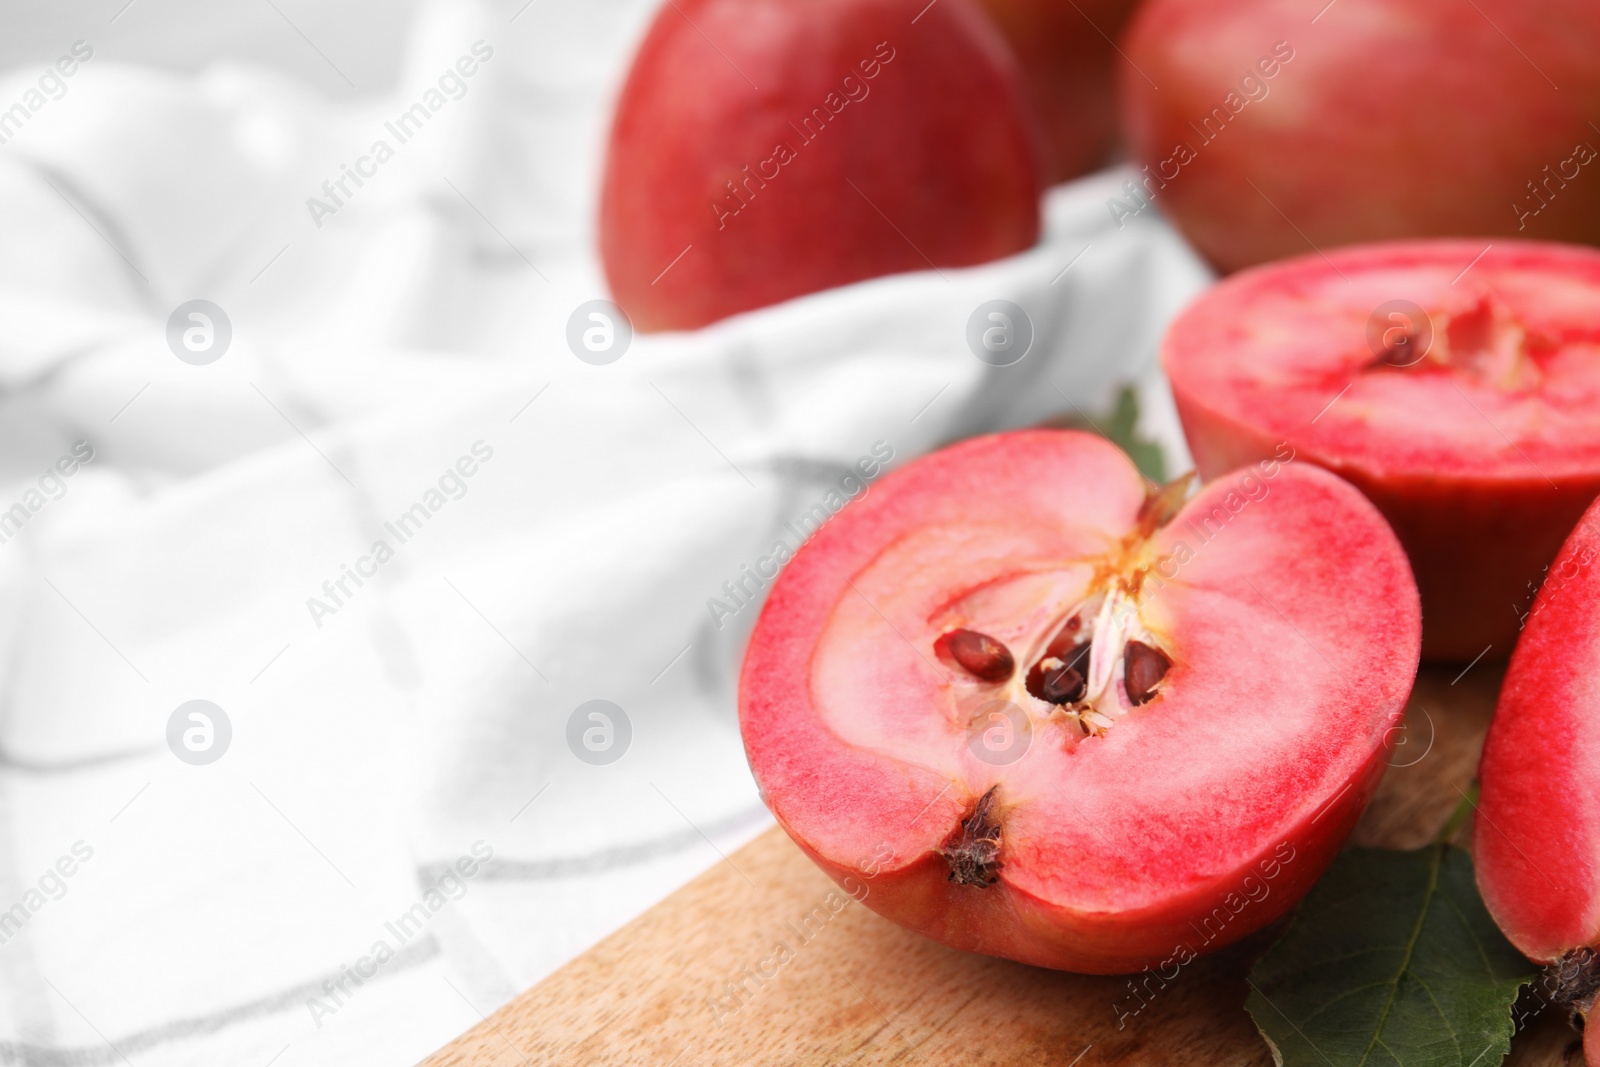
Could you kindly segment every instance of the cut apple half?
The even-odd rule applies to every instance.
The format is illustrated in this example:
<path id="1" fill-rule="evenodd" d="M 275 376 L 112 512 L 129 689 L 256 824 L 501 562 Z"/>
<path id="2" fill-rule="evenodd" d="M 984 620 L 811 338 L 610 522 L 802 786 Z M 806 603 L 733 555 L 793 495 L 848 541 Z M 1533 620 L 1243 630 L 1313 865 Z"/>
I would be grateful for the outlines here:
<path id="1" fill-rule="evenodd" d="M 1360 488 L 1385 514 L 1410 555 L 1423 601 L 1425 658 L 1440 660 L 1507 657 L 1545 567 L 1600 486 L 1600 251 L 1570 246 L 1516 241 L 1427 240 L 1351 247 L 1273 264 L 1236 275 L 1208 291 L 1177 319 L 1163 344 L 1163 357 L 1197 469 L 1207 479 L 1290 446 L 1299 458 L 1333 470 Z"/>
<path id="2" fill-rule="evenodd" d="M 740 684 L 741 725 L 752 770 L 778 822 L 827 873 L 880 914 L 955 947 L 1078 972 L 1118 973 L 1172 962 L 1236 940 L 1283 914 L 1324 870 L 1370 797 L 1415 674 L 1421 633 L 1417 594 L 1403 551 L 1377 510 L 1346 482 L 1311 466 L 1273 459 L 1219 480 L 1185 501 L 1185 483 L 1152 487 L 1114 445 L 1085 433 L 1037 430 L 979 438 L 928 456 L 890 476 L 818 532 L 779 576 L 750 641 Z"/>
<path id="3" fill-rule="evenodd" d="M 1532 960 L 1550 964 L 1550 987 L 1564 1007 L 1586 1016 L 1600 983 L 1600 849 L 1600 717 L 1600 611 L 1600 507 L 1587 511 L 1552 565 L 1513 654 L 1479 765 L 1481 790 L 1473 831 L 1475 874 L 1486 905 L 1510 941 Z M 1598 1023 L 1586 1027 L 1586 1045 L 1593 1045 Z M 1600 1062 L 1591 1048 L 1589 1063 Z"/>

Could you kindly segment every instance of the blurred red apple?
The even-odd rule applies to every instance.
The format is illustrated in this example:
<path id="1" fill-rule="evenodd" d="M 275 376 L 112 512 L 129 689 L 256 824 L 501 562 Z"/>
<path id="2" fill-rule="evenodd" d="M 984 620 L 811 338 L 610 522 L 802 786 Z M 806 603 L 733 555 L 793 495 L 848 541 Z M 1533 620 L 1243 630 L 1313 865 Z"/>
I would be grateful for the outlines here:
<path id="1" fill-rule="evenodd" d="M 993 0 L 980 0 L 1012 48 L 1022 68 L 1027 94 L 1044 133 L 1047 182 L 1056 183 L 1086 173 L 1106 161 L 1116 133 L 1115 51 L 1113 43 L 1136 6 L 1136 0 Z"/>
<path id="2" fill-rule="evenodd" d="M 1321 10 L 1306 0 L 1149 0 L 1133 20 L 1123 44 L 1131 62 L 1122 73 L 1124 123 L 1133 153 L 1144 167 L 1140 197 L 1152 200 L 1223 271 L 1341 244 L 1404 236 L 1514 236 L 1600 243 L 1600 133 L 1588 120 L 1600 114 L 1600 6 L 1585 0 L 1337 0 Z M 1113 215 L 1142 206 L 1131 196 Z"/>
<path id="3" fill-rule="evenodd" d="M 884 274 L 976 264 L 1020 251 L 1035 243 L 1039 230 L 1039 139 L 1016 65 L 997 30 L 970 0 L 673 0 L 660 9 L 621 92 L 606 160 L 600 212 L 601 253 L 614 297 L 640 330 L 686 329 L 810 292 Z"/>

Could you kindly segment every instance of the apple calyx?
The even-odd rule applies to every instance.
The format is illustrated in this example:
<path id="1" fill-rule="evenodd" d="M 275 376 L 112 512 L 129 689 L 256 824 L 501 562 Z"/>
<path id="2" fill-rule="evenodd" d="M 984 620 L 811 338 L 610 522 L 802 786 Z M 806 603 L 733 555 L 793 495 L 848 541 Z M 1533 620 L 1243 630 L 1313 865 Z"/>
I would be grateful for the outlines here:
<path id="1" fill-rule="evenodd" d="M 950 866 L 948 880 L 963 885 L 983 888 L 998 882 L 999 858 L 1002 841 L 1001 825 L 994 808 L 998 786 L 993 786 L 979 798 L 970 814 L 966 816 L 940 849 Z"/>
<path id="2" fill-rule="evenodd" d="M 1586 1019 L 1593 1008 L 1600 990 L 1600 953 L 1589 947 L 1580 947 L 1568 951 L 1546 966 L 1544 972 L 1544 983 L 1556 1005 L 1567 1012 L 1572 1028 L 1580 1032 L 1585 1031 Z"/>

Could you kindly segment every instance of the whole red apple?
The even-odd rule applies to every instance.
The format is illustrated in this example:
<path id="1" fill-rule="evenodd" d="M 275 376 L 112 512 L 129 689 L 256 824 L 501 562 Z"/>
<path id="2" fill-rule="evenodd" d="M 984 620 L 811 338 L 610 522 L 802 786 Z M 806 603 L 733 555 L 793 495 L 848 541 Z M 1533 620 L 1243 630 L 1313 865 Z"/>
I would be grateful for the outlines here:
<path id="1" fill-rule="evenodd" d="M 1548 564 L 1600 485 L 1600 251 L 1540 242 L 1435 240 L 1359 245 L 1240 272 L 1205 293 L 1174 322 L 1163 343 L 1163 358 L 1196 467 L 1210 478 L 1288 446 L 1302 459 L 1329 468 L 1358 486 L 1383 511 L 1410 555 L 1423 601 L 1423 657 L 1440 661 L 1507 656 Z"/>
<path id="2" fill-rule="evenodd" d="M 890 273 L 975 264 L 1024 250 L 1039 235 L 1039 144 L 1016 66 L 998 31 L 969 0 L 672 0 L 660 10 L 637 55 L 619 100 L 606 161 L 600 213 L 601 252 L 613 295 L 640 330 L 686 329 L 806 293 Z"/>
<path id="3" fill-rule="evenodd" d="M 1121 73 L 1125 127 L 1144 187 L 1110 208 L 1118 218 L 1151 200 L 1224 272 L 1295 254 L 1356 242 L 1415 236 L 1517 237 L 1600 243 L 1600 120 L 1600 5 L 1584 0 L 1341 0 L 1151 0 L 1140 8 L 1123 41 L 1130 63 Z"/>
<path id="4" fill-rule="evenodd" d="M 969 440 L 906 465 L 822 527 L 779 574 L 752 635 L 740 681 L 740 723 L 748 757 L 769 808 L 793 839 L 851 895 L 885 916 L 952 946 L 1050 967 L 1104 974 L 1152 968 L 1170 978 L 1192 957 L 1243 937 L 1287 912 L 1326 868 L 1373 792 L 1416 671 L 1420 625 L 1417 595 L 1404 554 L 1382 517 L 1351 485 L 1288 454 L 1253 464 L 1183 500 L 1184 482 L 1151 492 L 1130 459 L 1102 437 L 1036 429 Z"/>
<path id="5" fill-rule="evenodd" d="M 1115 63 L 1119 62 L 1114 45 L 1138 0 L 1076 0 L 1071 4 L 1055 0 L 981 0 L 1021 64 L 1028 97 L 1044 133 L 1047 181 L 1055 183 L 1086 173 L 1104 162 L 1113 144 L 1117 124 Z"/>

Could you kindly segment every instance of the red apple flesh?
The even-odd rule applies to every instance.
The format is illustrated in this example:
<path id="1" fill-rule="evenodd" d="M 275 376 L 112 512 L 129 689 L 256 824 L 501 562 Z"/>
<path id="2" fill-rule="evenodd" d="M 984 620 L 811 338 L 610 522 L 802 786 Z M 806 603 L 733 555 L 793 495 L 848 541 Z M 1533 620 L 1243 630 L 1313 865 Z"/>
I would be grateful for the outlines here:
<path id="1" fill-rule="evenodd" d="M 1115 41 L 1135 8 L 1136 0 L 1077 0 L 1069 5 L 1056 0 L 980 0 L 1006 39 L 1022 68 L 1027 94 L 1044 134 L 1047 182 L 1056 183 L 1084 174 L 1105 162 L 1117 130 Z"/>
<path id="2" fill-rule="evenodd" d="M 896 471 L 821 529 L 779 575 L 752 636 L 740 682 L 740 716 L 748 757 L 767 803 L 786 832 L 844 889 L 886 917 L 952 946 L 1054 968 L 1108 974 L 1176 964 L 1257 930 L 1289 909 L 1325 869 L 1370 797 L 1416 669 L 1421 621 L 1405 554 L 1376 510 L 1353 488 L 1325 471 L 1285 459 L 1260 463 L 1183 501 L 1171 487 L 1152 493 L 1127 457 L 1100 437 L 1040 429 L 972 439 Z"/>
<path id="3" fill-rule="evenodd" d="M 1590 122 L 1600 115 L 1600 6 L 1586 0 L 1338 0 L 1321 11 L 1304 0 L 1152 0 L 1142 5 L 1122 42 L 1131 62 L 1121 72 L 1125 134 L 1161 209 L 1212 262 L 1225 272 L 1311 250 L 1399 237 L 1479 236 L 1528 238 L 1600 243 L 1600 134 Z"/>
<path id="4" fill-rule="evenodd" d="M 967 0 L 709 0 L 676 0 L 661 9 L 640 47 L 618 103 L 605 165 L 600 214 L 601 252 L 612 293 L 639 330 L 687 329 L 796 296 L 880 275 L 980 263 L 1024 250 L 1039 236 L 1040 145 L 1015 63 L 995 27 Z"/>
<path id="5" fill-rule="evenodd" d="M 1592 950 L 1600 945 L 1600 758 L 1600 552 L 1600 504 L 1588 510 L 1559 553 L 1535 601 L 1513 655 L 1486 740 L 1479 772 L 1481 790 L 1472 837 L 1477 880 L 1486 905 L 1512 944 L 1533 960 L 1554 964 L 1555 993 L 1565 1006 L 1586 1015 L 1600 980 L 1600 961 Z M 1592 1033 L 1600 1031 L 1600 1019 L 1584 1029 L 1590 1064 L 1597 1064 Z"/>
<path id="6" fill-rule="evenodd" d="M 1163 344 L 1163 359 L 1196 466 L 1205 478 L 1272 454 L 1285 441 L 1303 459 L 1331 469 L 1363 490 L 1387 517 L 1410 555 L 1423 601 L 1425 659 L 1450 660 L 1508 656 L 1543 570 L 1600 487 L 1600 254 L 1587 248 L 1534 242 L 1433 240 L 1360 246 L 1290 260 L 1232 276 L 1203 295 L 1174 322 Z"/>

